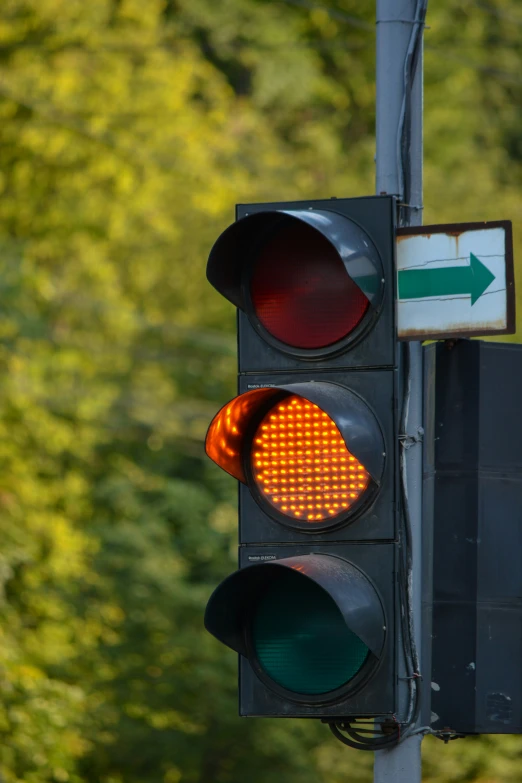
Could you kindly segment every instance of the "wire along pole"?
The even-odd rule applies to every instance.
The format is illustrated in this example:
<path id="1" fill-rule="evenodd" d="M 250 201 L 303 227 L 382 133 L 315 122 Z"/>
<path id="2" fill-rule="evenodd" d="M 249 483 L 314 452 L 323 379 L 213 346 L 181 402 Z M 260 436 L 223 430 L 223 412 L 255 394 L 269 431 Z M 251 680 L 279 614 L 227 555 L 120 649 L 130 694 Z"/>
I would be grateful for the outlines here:
<path id="1" fill-rule="evenodd" d="M 376 79 L 376 193 L 394 195 L 398 198 L 399 220 L 401 226 L 422 224 L 422 154 L 423 76 L 422 46 L 427 0 L 377 0 Z M 422 446 L 419 435 L 422 431 L 422 354 L 421 343 L 404 343 L 402 360 L 404 405 L 401 424 L 402 444 L 401 464 L 404 517 L 404 525 L 401 534 L 401 549 L 405 559 L 408 577 L 401 601 L 406 615 L 401 630 L 404 652 L 398 689 L 399 722 L 406 716 L 409 721 L 400 742 L 391 748 L 375 752 L 374 783 L 420 783 L 422 777 L 421 764 L 421 743 L 423 734 L 419 726 L 420 675 L 419 666 L 421 632 L 422 538 Z"/>

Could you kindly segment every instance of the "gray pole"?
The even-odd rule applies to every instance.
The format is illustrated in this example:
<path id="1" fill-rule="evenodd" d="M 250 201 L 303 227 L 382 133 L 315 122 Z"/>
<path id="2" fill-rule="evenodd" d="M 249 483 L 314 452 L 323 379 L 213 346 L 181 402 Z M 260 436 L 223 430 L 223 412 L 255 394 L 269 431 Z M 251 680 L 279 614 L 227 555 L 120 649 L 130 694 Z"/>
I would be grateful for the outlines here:
<path id="1" fill-rule="evenodd" d="M 398 132 L 404 93 L 404 66 L 419 0 L 377 0 L 376 88 L 376 194 L 397 195 L 402 202 L 405 196 L 401 180 L 399 161 Z M 406 481 L 412 529 L 412 551 L 413 563 L 411 589 L 414 632 L 418 652 L 420 658 L 421 628 L 421 588 L 422 566 L 421 558 L 422 528 L 422 447 L 419 441 L 406 450 L 405 459 L 407 476 Z M 413 208 L 404 211 L 403 225 L 418 225 L 422 223 L 422 113 L 423 83 L 421 50 L 411 94 L 409 163 L 410 167 L 410 185 L 409 202 Z M 414 734 L 392 749 L 379 751 L 375 754 L 374 771 L 374 783 L 420 783 L 422 777 L 421 766 L 421 734 Z M 422 425 L 422 355 L 420 343 L 408 343 L 411 391 L 406 422 L 406 434 L 417 435 Z M 402 680 L 399 684 L 400 718 L 405 714 L 408 695 L 406 682 Z"/>

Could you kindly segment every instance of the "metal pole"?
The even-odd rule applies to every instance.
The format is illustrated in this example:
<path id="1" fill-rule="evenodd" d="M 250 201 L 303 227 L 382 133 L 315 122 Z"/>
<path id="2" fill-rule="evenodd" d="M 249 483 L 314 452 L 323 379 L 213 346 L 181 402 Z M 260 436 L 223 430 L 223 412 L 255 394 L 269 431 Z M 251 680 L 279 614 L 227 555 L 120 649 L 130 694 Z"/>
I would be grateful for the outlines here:
<path id="1" fill-rule="evenodd" d="M 405 198 L 400 171 L 398 135 L 404 92 L 404 66 L 418 4 L 417 0 L 377 0 L 376 89 L 376 193 L 397 195 L 401 201 Z M 421 593 L 422 571 L 421 553 L 422 535 L 422 447 L 419 441 L 406 451 L 407 488 L 412 530 L 412 608 L 415 640 L 420 658 L 421 630 Z M 410 141 L 409 150 L 410 175 L 408 200 L 411 207 L 403 210 L 405 225 L 420 225 L 422 221 L 422 118 L 423 78 L 421 49 L 411 93 L 409 120 Z M 374 783 L 420 783 L 422 777 L 421 764 L 421 734 L 414 734 L 390 750 L 375 752 L 374 771 Z M 420 343 L 409 343 L 409 358 L 411 393 L 406 424 L 406 434 L 418 435 L 422 426 L 422 352 Z M 399 706 L 401 716 L 405 714 L 408 695 L 406 682 L 399 682 Z"/>

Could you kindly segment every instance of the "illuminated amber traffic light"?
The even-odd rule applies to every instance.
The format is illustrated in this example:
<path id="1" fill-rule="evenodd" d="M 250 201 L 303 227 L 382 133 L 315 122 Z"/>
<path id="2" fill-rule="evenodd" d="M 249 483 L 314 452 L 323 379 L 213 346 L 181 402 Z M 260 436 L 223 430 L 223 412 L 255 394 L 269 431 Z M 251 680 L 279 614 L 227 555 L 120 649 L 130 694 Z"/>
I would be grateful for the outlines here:
<path id="1" fill-rule="evenodd" d="M 210 425 L 206 441 L 207 454 L 221 467 L 248 486 L 256 502 L 278 521 L 303 528 L 324 527 L 342 523 L 375 498 L 380 486 L 385 456 L 382 432 L 373 412 L 358 396 L 336 384 L 320 382 L 285 385 L 253 390 L 238 396 L 221 409 Z"/>
<path id="2" fill-rule="evenodd" d="M 275 406 L 263 417 L 253 438 L 254 448 L 251 457 L 256 483 L 268 502 L 284 514 L 302 520 L 313 522 L 335 517 L 346 512 L 367 489 L 370 479 L 369 473 L 349 451 L 334 421 L 316 405 L 300 397 L 293 395 Z"/>

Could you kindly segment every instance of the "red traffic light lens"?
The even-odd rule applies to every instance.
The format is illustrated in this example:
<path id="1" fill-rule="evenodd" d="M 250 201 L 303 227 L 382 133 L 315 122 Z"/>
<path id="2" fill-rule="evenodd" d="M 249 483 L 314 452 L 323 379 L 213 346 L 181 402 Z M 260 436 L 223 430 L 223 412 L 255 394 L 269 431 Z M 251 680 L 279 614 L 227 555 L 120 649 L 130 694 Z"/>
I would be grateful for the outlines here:
<path id="1" fill-rule="evenodd" d="M 284 227 L 264 245 L 256 259 L 250 283 L 250 295 L 255 312 L 261 324 L 273 337 L 290 346 L 303 349 L 316 349 L 330 346 L 348 336 L 362 320 L 369 307 L 369 300 L 348 274 L 339 254 L 326 238 L 316 230 L 304 223 L 291 222 Z"/>
<path id="2" fill-rule="evenodd" d="M 270 409 L 259 424 L 252 443 L 251 463 L 255 482 L 264 499 L 286 517 L 311 523 L 318 523 L 345 515 L 369 486 L 370 475 L 363 465 L 349 452 L 342 436 L 333 420 L 316 405 L 297 395 L 291 395 Z"/>

